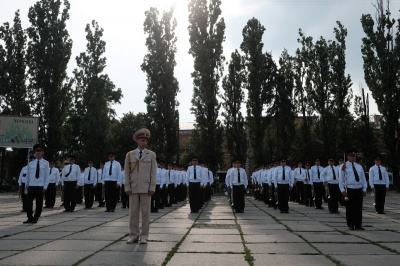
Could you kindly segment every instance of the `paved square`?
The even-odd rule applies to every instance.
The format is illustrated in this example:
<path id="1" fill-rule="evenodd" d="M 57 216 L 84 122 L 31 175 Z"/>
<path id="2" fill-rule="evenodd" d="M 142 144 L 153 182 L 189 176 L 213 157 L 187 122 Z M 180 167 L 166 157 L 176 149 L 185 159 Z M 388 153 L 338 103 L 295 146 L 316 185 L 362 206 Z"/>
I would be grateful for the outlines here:
<path id="1" fill-rule="evenodd" d="M 16 193 L 0 193 L 0 265 L 177 265 L 226 265 L 230 266 L 255 265 L 363 265 L 399 265 L 400 257 L 400 194 L 388 192 L 385 209 L 386 215 L 376 214 L 370 200 L 364 200 L 363 223 L 366 231 L 349 231 L 346 224 L 344 207 L 340 207 L 340 214 L 330 214 L 325 203 L 323 211 L 293 203 L 289 204 L 290 210 L 289 214 L 283 214 L 259 201 L 248 196 L 244 213 L 233 213 L 225 196 L 214 196 L 210 202 L 206 203 L 200 213 L 190 213 L 189 205 L 184 201 L 151 214 L 150 236 L 147 245 L 139 244 L 125 244 L 128 237 L 128 211 L 117 206 L 115 213 L 105 213 L 103 207 L 95 207 L 87 211 L 79 203 L 74 213 L 64 213 L 58 196 L 55 209 L 44 209 L 38 224 L 22 224 L 26 219 L 26 214 L 20 212 L 21 204 Z"/>

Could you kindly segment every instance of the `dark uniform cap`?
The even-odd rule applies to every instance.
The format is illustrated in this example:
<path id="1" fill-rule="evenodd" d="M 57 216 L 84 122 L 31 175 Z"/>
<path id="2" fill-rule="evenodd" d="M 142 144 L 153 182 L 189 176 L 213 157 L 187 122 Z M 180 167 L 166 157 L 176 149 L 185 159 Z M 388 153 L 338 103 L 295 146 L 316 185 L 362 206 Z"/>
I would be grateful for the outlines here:
<path id="1" fill-rule="evenodd" d="M 285 161 L 286 163 L 287 159 L 286 157 L 281 157 L 279 161 L 280 162 Z"/>
<path id="2" fill-rule="evenodd" d="M 191 160 L 197 160 L 200 159 L 196 156 L 192 156 Z"/>
<path id="3" fill-rule="evenodd" d="M 34 145 L 33 148 L 34 152 L 36 149 L 41 149 L 45 150 L 46 148 L 46 146 L 45 145 L 41 143 L 38 143 Z"/>
<path id="4" fill-rule="evenodd" d="M 95 162 L 91 159 L 89 159 L 88 158 L 87 163 L 91 162 L 91 163 Z"/>
<path id="5" fill-rule="evenodd" d="M 165 160 L 160 159 L 159 161 L 158 159 L 158 163 L 161 164 L 165 164 Z"/>
<path id="6" fill-rule="evenodd" d="M 374 159 L 374 161 L 378 159 L 381 160 L 381 156 L 380 155 L 376 155 L 373 159 Z"/>
<path id="7" fill-rule="evenodd" d="M 136 143 L 139 139 L 149 139 L 151 134 L 149 130 L 145 128 L 144 128 L 137 130 L 133 135 L 133 139 Z"/>
<path id="8" fill-rule="evenodd" d="M 335 161 L 334 157 L 333 156 L 329 156 L 331 157 L 328 157 L 328 161 Z"/>
<path id="9" fill-rule="evenodd" d="M 76 160 L 76 156 L 71 154 L 71 155 L 68 156 L 68 159 L 72 159 Z"/>
<path id="10" fill-rule="evenodd" d="M 345 153 L 347 155 L 356 155 L 357 151 L 355 148 L 350 148 L 346 150 Z"/>
<path id="11" fill-rule="evenodd" d="M 241 159 L 237 158 L 235 160 L 234 158 L 234 163 L 242 163 Z M 257 168 L 259 167 L 261 166 L 257 166 Z"/>
<path id="12" fill-rule="evenodd" d="M 54 163 L 57 161 L 53 158 L 51 158 L 47 161 L 50 163 Z"/>
<path id="13" fill-rule="evenodd" d="M 106 154 L 109 155 L 116 155 L 114 151 L 110 151 Z"/>

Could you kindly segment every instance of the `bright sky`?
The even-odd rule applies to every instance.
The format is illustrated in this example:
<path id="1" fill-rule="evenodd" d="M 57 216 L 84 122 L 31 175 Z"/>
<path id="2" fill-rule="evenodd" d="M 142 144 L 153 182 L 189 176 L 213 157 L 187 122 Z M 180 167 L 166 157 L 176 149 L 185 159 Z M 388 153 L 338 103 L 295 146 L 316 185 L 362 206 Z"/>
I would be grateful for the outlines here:
<path id="1" fill-rule="evenodd" d="M 146 36 L 143 30 L 144 12 L 151 7 L 157 7 L 161 13 L 172 5 L 175 5 L 175 16 L 178 22 L 176 33 L 178 38 L 176 59 L 177 63 L 175 74 L 179 82 L 180 90 L 178 97 L 181 123 L 194 121 L 194 117 L 190 112 L 192 93 L 192 80 L 190 74 L 193 69 L 193 58 L 188 54 L 189 46 L 187 0 L 148 0 L 144 1 L 130 0 L 71 0 L 70 19 L 67 25 L 68 30 L 73 41 L 73 49 L 68 72 L 72 77 L 72 71 L 76 66 L 75 57 L 86 49 L 85 25 L 95 19 L 104 30 L 104 38 L 106 46 L 107 67 L 105 71 L 116 85 L 121 88 L 124 96 L 120 105 L 114 106 L 119 117 L 128 112 L 146 112 L 146 106 L 144 100 L 147 85 L 145 73 L 140 68 L 146 51 L 145 40 Z M 271 52 L 276 62 L 285 47 L 292 56 L 299 45 L 297 41 L 299 27 L 303 30 L 306 36 L 313 36 L 316 41 L 321 35 L 328 40 L 334 38 L 333 31 L 338 19 L 348 31 L 346 56 L 347 62 L 347 71 L 352 77 L 354 94 L 359 94 L 361 86 L 366 87 L 363 75 L 363 63 L 360 50 L 363 33 L 360 21 L 361 15 L 368 13 L 374 16 L 375 10 L 372 4 L 376 0 L 222 0 L 222 15 L 225 19 L 226 27 L 226 40 L 224 44 L 224 51 L 226 58 L 230 60 L 230 54 L 236 49 L 240 50 L 240 45 L 242 41 L 242 30 L 248 20 L 253 17 L 257 18 L 266 29 L 263 39 L 265 51 Z M 16 10 L 20 8 L 23 26 L 26 29 L 29 25 L 27 17 L 28 9 L 37 1 L 31 0 L 0 0 L 0 23 L 12 22 Z M 391 0 L 392 18 L 399 19 L 400 0 Z M 371 115 L 378 112 L 374 102 L 370 109 Z"/>

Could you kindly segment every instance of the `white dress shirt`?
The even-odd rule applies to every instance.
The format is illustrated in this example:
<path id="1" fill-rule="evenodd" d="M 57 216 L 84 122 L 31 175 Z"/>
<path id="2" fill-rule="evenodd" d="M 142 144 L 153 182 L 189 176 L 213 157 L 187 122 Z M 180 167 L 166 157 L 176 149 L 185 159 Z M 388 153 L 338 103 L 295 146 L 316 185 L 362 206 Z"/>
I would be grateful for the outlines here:
<path id="1" fill-rule="evenodd" d="M 311 175 L 312 183 L 320 183 L 324 181 L 321 178 L 321 174 L 324 169 L 324 167 L 315 165 L 313 166 L 312 166 L 310 170 L 311 170 Z M 319 179 L 318 177 L 318 170 L 319 172 Z"/>
<path id="2" fill-rule="evenodd" d="M 80 167 L 78 165 L 74 164 L 69 164 L 63 167 L 61 181 L 62 185 L 64 185 L 64 182 L 69 181 L 77 181 L 77 185 L 79 181 L 80 183 L 81 177 Z"/>
<path id="3" fill-rule="evenodd" d="M 340 169 L 339 174 L 339 185 L 341 192 L 344 192 L 346 188 L 350 188 L 355 189 L 362 188 L 364 193 L 365 191 L 366 193 L 367 185 L 364 171 L 362 167 L 362 166 L 357 163 L 354 162 L 354 166 L 356 170 L 357 174 L 358 172 L 359 181 L 356 181 L 356 179 L 353 168 L 351 162 L 346 162 L 345 165 L 345 170 Z"/>
<path id="4" fill-rule="evenodd" d="M 375 184 L 380 185 L 386 185 L 386 188 L 389 188 L 389 180 L 388 173 L 385 167 L 381 165 L 378 167 L 376 164 L 369 169 L 369 182 L 371 189 L 372 187 L 373 189 Z M 380 180 L 379 175 L 379 167 L 381 172 L 382 180 Z"/>
<path id="5" fill-rule="evenodd" d="M 44 159 L 35 159 L 28 164 L 28 171 L 26 183 L 26 187 L 27 186 L 35 187 L 34 186 L 42 187 L 45 189 L 47 189 L 49 181 L 49 162 Z M 37 163 L 39 160 L 39 178 L 36 178 L 36 175 Z"/>
<path id="6" fill-rule="evenodd" d="M 203 186 L 207 184 L 207 180 L 205 174 L 204 176 L 204 171 L 203 171 L 201 166 L 197 165 L 196 166 L 192 165 L 188 167 L 186 175 L 186 179 L 187 187 L 191 182 L 194 183 L 200 183 L 201 186 Z M 194 169 L 196 169 L 196 179 L 194 179 Z"/>
<path id="7" fill-rule="evenodd" d="M 19 186 L 23 186 L 22 185 L 23 182 L 25 185 L 26 181 L 28 172 L 28 166 L 24 166 L 21 170 L 18 181 Z"/>
<path id="8" fill-rule="evenodd" d="M 277 169 L 276 170 L 274 174 L 274 184 L 276 188 L 277 186 L 277 184 L 289 184 L 290 187 L 292 187 L 294 182 L 293 173 L 293 172 L 289 166 L 281 167 L 283 166 L 279 166 L 275 168 Z M 283 181 L 283 172 L 285 172 L 285 178 Z"/>
<path id="9" fill-rule="evenodd" d="M 49 174 L 49 183 L 55 183 L 53 184 L 58 185 L 60 182 L 60 172 L 58 168 L 54 167 L 52 167 L 51 169 L 50 167 Z"/>
<path id="10" fill-rule="evenodd" d="M 95 186 L 97 183 L 97 172 L 96 168 L 92 167 L 86 167 L 83 173 L 83 183 L 86 184 L 91 184 Z M 89 178 L 89 172 L 90 174 L 90 181 Z"/>
<path id="11" fill-rule="evenodd" d="M 104 164 L 103 175 L 104 181 L 116 181 L 120 186 L 122 183 L 122 179 L 123 181 L 121 166 L 119 162 L 114 160 L 113 159 L 112 164 L 111 161 L 109 161 Z M 111 172 L 111 176 L 110 173 L 110 167 L 112 168 Z"/>
<path id="12" fill-rule="evenodd" d="M 337 166 L 331 165 L 333 166 L 327 165 L 329 166 L 325 167 L 321 174 L 321 180 L 322 178 L 323 182 L 327 182 L 330 184 L 338 184 L 339 182 L 339 169 Z M 334 174 L 335 172 L 335 176 Z"/>
<path id="13" fill-rule="evenodd" d="M 231 188 L 233 188 L 233 186 L 242 185 L 244 185 L 245 189 L 246 189 L 248 185 L 248 181 L 247 176 L 245 169 L 241 168 L 234 168 L 234 169 L 231 173 Z M 240 174 L 240 183 L 239 180 L 239 172 Z"/>

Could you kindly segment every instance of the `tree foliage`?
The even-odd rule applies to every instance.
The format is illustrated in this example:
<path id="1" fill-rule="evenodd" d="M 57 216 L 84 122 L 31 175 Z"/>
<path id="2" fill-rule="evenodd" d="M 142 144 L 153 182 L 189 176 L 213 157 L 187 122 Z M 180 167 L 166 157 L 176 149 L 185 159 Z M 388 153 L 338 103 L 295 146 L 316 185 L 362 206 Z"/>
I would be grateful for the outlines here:
<path id="1" fill-rule="evenodd" d="M 245 80 L 244 64 L 241 56 L 237 50 L 231 54 L 231 59 L 228 65 L 228 72 L 222 81 L 222 87 L 225 93 L 220 97 L 224 100 L 222 104 L 225 110 L 222 114 L 225 122 L 225 133 L 227 141 L 227 147 L 230 152 L 230 155 L 234 158 L 240 158 L 244 159 L 247 152 L 247 144 L 244 118 L 241 111 L 242 105 L 244 102 L 244 93 L 243 88 Z"/>
<path id="2" fill-rule="evenodd" d="M 369 14 L 362 15 L 361 22 L 363 30 L 366 36 L 362 39 L 363 43 L 361 48 L 364 64 L 364 77 L 379 110 L 383 117 L 382 123 L 387 150 L 389 151 L 394 175 L 394 179 L 397 186 L 398 180 L 398 151 L 399 125 L 400 111 L 399 107 L 400 97 L 400 81 L 398 74 L 400 71 L 400 19 L 397 20 L 397 27 L 395 26 L 396 20 L 391 18 L 391 14 L 388 0 L 385 5 L 383 0 L 377 0 L 374 6 L 376 13 L 375 19 Z"/>
<path id="3" fill-rule="evenodd" d="M 26 42 L 27 38 L 26 34 L 22 28 L 19 10 L 15 13 L 14 22 L 11 28 L 8 22 L 4 23 L 0 28 L 0 40 L 3 40 L 4 46 L 0 44 L 0 107 L 0 113 L 7 115 L 13 115 L 26 116 L 30 115 L 30 110 L 28 98 L 28 93 L 26 85 Z"/>
<path id="4" fill-rule="evenodd" d="M 191 0 L 188 5 L 189 11 L 189 41 L 191 46 L 188 52 L 194 57 L 194 71 L 192 72 L 193 84 L 192 112 L 195 116 L 196 122 L 196 129 L 199 133 L 200 149 L 196 152 L 201 158 L 208 161 L 212 170 L 215 170 L 217 165 L 222 162 L 222 155 L 221 148 L 223 131 L 220 120 L 218 118 L 221 105 L 217 98 L 219 91 L 219 87 L 218 83 L 222 75 L 224 58 L 222 44 L 225 39 L 225 24 L 224 20 L 221 16 L 221 0 Z"/>
<path id="5" fill-rule="evenodd" d="M 71 80 L 68 79 L 66 71 L 71 54 L 72 44 L 66 25 L 69 18 L 70 3 L 66 0 L 62 1 L 56 1 L 40 0 L 29 9 L 28 17 L 31 25 L 27 30 L 29 38 L 27 55 L 27 59 L 29 70 L 29 83 L 30 99 L 32 100 L 33 114 L 39 117 L 39 140 L 47 144 L 48 148 L 47 155 L 51 157 L 56 156 L 58 151 L 63 150 L 63 132 L 62 127 L 66 119 L 66 115 L 71 102 Z"/>
<path id="6" fill-rule="evenodd" d="M 144 58 L 141 68 L 146 73 L 148 86 L 145 101 L 147 105 L 147 110 L 150 120 L 149 128 L 151 129 L 152 137 L 149 144 L 155 149 L 156 155 L 169 161 L 178 161 L 177 155 L 179 147 L 178 142 L 179 115 L 177 108 L 178 104 L 176 97 L 179 90 L 178 82 L 174 74 L 174 69 L 176 65 L 175 55 L 177 50 L 176 45 L 177 39 L 175 35 L 176 19 L 173 19 L 173 7 L 168 12 L 164 12 L 161 21 L 158 17 L 159 13 L 156 8 L 150 8 L 145 14 L 144 30 L 147 35 L 146 44 L 148 51 Z"/>
<path id="7" fill-rule="evenodd" d="M 76 85 L 74 92 L 74 107 L 71 113 L 70 122 L 73 126 L 74 133 L 73 136 L 78 149 L 78 154 L 82 156 L 84 160 L 90 157 L 92 160 L 99 161 L 103 158 L 106 152 L 105 148 L 113 148 L 108 145 L 107 134 L 110 125 L 110 121 L 115 113 L 110 104 L 119 103 L 122 96 L 121 89 L 117 89 L 115 85 L 104 71 L 106 64 L 106 59 L 104 56 L 106 44 L 102 39 L 103 35 L 103 30 L 96 21 L 92 21 L 92 23 L 87 25 L 85 30 L 87 42 L 86 51 L 77 56 L 76 60 L 78 68 L 74 70 Z"/>

